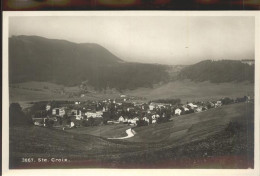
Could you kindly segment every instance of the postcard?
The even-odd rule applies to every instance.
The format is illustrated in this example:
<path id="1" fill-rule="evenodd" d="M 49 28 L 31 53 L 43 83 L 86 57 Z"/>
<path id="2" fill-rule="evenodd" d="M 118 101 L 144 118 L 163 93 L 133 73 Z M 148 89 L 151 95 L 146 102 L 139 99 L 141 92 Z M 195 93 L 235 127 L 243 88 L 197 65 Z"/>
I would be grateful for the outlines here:
<path id="1" fill-rule="evenodd" d="M 161 174 L 194 175 L 259 175 L 259 86 L 259 71 L 260 13 L 255 11 L 247 12 L 223 12 L 209 11 L 205 12 L 171 11 L 103 11 L 73 12 L 69 11 L 59 12 L 18 12 L 3 12 L 3 98 L 2 102 L 3 112 L 2 116 L 3 124 L 3 175 L 44 175 L 68 175 L 75 174 L 94 175 L 157 175 Z"/>

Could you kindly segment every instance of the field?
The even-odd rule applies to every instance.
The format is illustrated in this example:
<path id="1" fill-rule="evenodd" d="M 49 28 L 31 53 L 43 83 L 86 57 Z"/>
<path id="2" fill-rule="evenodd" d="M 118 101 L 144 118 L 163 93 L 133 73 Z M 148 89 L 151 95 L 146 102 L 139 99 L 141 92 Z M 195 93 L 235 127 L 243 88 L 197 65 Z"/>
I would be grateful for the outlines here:
<path id="1" fill-rule="evenodd" d="M 228 83 L 221 83 L 215 84 L 217 83 L 203 82 L 194 82 L 187 80 L 182 81 L 176 81 L 161 85 L 155 85 L 153 89 L 147 88 L 140 88 L 133 91 L 128 91 L 125 93 L 134 96 L 141 96 L 146 98 L 150 100 L 156 99 L 173 98 L 180 98 L 184 103 L 188 102 L 214 100 L 219 99 L 225 97 L 235 98 L 247 95 L 254 96 L 254 84 L 245 82 L 236 83 L 238 82 Z"/>
<path id="2" fill-rule="evenodd" d="M 98 100 L 110 98 L 118 98 L 122 93 L 131 96 L 140 97 L 144 97 L 147 101 L 155 99 L 170 98 L 180 98 L 185 104 L 186 102 L 199 101 L 214 100 L 226 97 L 234 98 L 241 97 L 245 95 L 249 95 L 253 97 L 254 93 L 254 84 L 245 82 L 237 83 L 221 83 L 217 84 L 208 82 L 199 82 L 195 83 L 188 80 L 182 81 L 176 81 L 161 85 L 155 85 L 154 88 L 139 88 L 132 91 L 128 90 L 121 92 L 114 90 L 115 89 L 99 92 L 97 92 L 90 87 L 88 93 L 84 93 L 84 97 L 80 97 L 80 91 L 81 91 L 79 87 L 67 87 L 51 83 L 43 82 L 30 82 L 15 84 L 10 85 L 10 102 L 17 102 L 21 103 L 23 107 L 28 106 L 28 103 L 32 101 L 55 100 Z"/>
<path id="3" fill-rule="evenodd" d="M 126 125 L 111 125 L 81 128 L 65 131 L 32 126 L 28 127 L 23 126 L 10 128 L 10 147 L 11 168 L 39 168 L 43 167 L 54 168 L 66 167 L 109 168 L 208 168 L 244 168 L 253 167 L 253 150 L 254 138 L 253 134 L 254 120 L 254 106 L 250 103 L 240 103 L 209 110 L 205 112 L 173 117 L 171 121 L 166 123 L 134 128 L 137 134 L 134 137 L 123 140 L 107 140 L 108 137 L 124 136 L 124 131 L 130 127 Z M 57 157 L 68 158 L 70 163 L 21 163 L 21 157 L 47 157 L 45 158 Z M 238 125 L 232 125 L 233 123 Z"/>
<path id="4" fill-rule="evenodd" d="M 85 127 L 74 129 L 76 128 L 69 130 L 70 133 L 79 134 L 87 134 L 100 137 L 109 138 L 113 138 L 122 137 L 126 136 L 126 135 L 125 131 L 131 127 L 125 124 L 113 124 L 109 125 L 95 126 L 84 128 Z"/>

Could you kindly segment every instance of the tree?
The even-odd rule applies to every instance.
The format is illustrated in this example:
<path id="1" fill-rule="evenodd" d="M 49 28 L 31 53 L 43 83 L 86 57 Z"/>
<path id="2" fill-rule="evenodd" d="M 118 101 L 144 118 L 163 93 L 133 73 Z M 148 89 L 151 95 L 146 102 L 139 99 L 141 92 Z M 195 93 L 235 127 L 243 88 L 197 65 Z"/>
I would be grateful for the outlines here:
<path id="1" fill-rule="evenodd" d="M 148 124 L 148 122 L 144 120 L 141 119 L 137 121 L 137 126 L 147 126 Z"/>
<path id="2" fill-rule="evenodd" d="M 19 103 L 12 103 L 11 105 L 10 103 L 9 112 L 9 125 L 12 126 L 22 126 L 29 125 L 31 123 L 32 125 L 32 120 L 27 117 L 26 116 L 22 110 L 22 109 Z"/>
<path id="3" fill-rule="evenodd" d="M 225 105 L 233 103 L 233 99 L 231 99 L 227 97 L 226 97 L 220 101 L 223 103 L 221 104 Z"/>

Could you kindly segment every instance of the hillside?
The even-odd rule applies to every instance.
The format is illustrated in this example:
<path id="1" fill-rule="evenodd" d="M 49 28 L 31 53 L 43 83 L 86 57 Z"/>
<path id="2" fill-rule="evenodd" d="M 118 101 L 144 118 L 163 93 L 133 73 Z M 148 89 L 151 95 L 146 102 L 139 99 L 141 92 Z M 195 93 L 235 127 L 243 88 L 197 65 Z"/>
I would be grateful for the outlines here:
<path id="1" fill-rule="evenodd" d="M 165 66 L 153 64 L 129 63 L 123 61 L 103 47 L 97 44 L 90 43 L 78 44 L 63 40 L 49 39 L 36 36 L 14 36 L 9 39 L 9 61 L 10 83 L 16 83 L 28 81 L 44 81 L 61 84 L 69 86 L 75 85 L 79 85 L 84 81 L 98 90 L 102 90 L 108 88 L 115 88 L 119 90 L 128 89 L 134 89 L 138 87 L 150 87 L 155 83 L 168 80 L 168 76 Z"/>
<path id="2" fill-rule="evenodd" d="M 179 76 L 178 74 L 179 79 L 189 79 L 193 81 L 199 82 L 204 81 L 209 81 L 213 83 L 219 83 L 237 81 L 235 82 L 247 81 L 254 82 L 254 66 L 249 66 L 251 65 L 244 64 L 239 61 L 227 60 L 221 60 L 217 61 L 205 60 L 193 65 L 186 67 L 180 71 Z"/>
<path id="3" fill-rule="evenodd" d="M 104 132 L 98 132 L 98 128 L 92 128 L 90 127 L 79 129 L 78 133 L 74 130 L 58 130 L 32 126 L 27 127 L 23 126 L 15 127 L 10 127 L 10 150 L 11 168 L 46 168 L 77 167 L 91 168 L 95 167 L 102 168 L 244 168 L 253 167 L 254 137 L 254 104 L 248 103 L 238 103 L 200 113 L 185 115 L 173 118 L 171 122 L 143 127 L 133 129 L 138 133 L 132 138 L 127 139 L 127 141 L 117 140 L 107 140 L 106 137 L 112 137 L 121 133 L 126 129 L 121 127 L 115 129 L 115 125 L 111 125 L 106 126 Z M 37 158 L 41 157 L 46 158 L 56 157 L 57 158 L 67 158 L 72 162 L 66 163 L 20 163 L 21 157 L 29 157 Z"/>
<path id="4" fill-rule="evenodd" d="M 87 43 L 79 44 L 63 40 L 51 39 L 35 36 L 14 36 L 9 39 L 9 80 L 11 84 L 33 81 L 48 82 L 68 86 L 78 86 L 83 84 L 91 87 L 98 91 L 116 89 L 119 91 L 128 90 L 134 90 L 138 88 L 153 88 L 155 84 L 159 84 L 169 82 L 188 79 L 197 82 L 209 81 L 213 83 L 238 82 L 242 82 L 247 81 L 254 82 L 254 66 L 250 66 L 239 61 L 224 60 L 216 61 L 206 60 L 190 66 L 177 65 L 173 66 L 167 65 L 126 62 L 122 60 L 100 45 L 92 43 Z"/>

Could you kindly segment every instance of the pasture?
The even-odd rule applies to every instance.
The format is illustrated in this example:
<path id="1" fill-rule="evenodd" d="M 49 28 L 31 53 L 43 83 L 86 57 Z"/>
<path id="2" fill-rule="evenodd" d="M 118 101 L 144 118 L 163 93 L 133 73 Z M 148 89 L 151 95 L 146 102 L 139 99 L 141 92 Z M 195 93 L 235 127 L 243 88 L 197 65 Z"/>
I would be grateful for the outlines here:
<path id="1" fill-rule="evenodd" d="M 79 128 L 65 131 L 47 128 L 33 126 L 27 127 L 23 126 L 10 128 L 10 148 L 11 168 L 39 168 L 43 167 L 54 168 L 66 167 L 87 168 L 185 168 L 241 168 L 252 167 L 253 159 L 253 144 L 254 108 L 253 103 L 238 103 L 229 105 L 199 113 L 173 117 L 171 121 L 166 123 L 134 128 L 137 134 L 134 137 L 122 140 L 107 139 L 107 137 L 116 137 L 125 136 L 125 129 L 130 128 L 124 124 Z M 46 158 L 57 157 L 68 158 L 70 163 L 20 163 L 21 157 L 48 157 Z M 243 130 L 238 130 L 235 135 L 231 134 L 226 129 L 230 122 L 238 122 Z M 199 163 L 203 161 L 209 161 L 205 163 Z"/>
<path id="2" fill-rule="evenodd" d="M 247 95 L 254 96 L 254 84 L 246 82 L 219 83 L 201 82 L 194 82 L 187 80 L 182 81 L 177 81 L 166 83 L 167 84 L 156 85 L 152 88 L 140 88 L 133 90 L 126 90 L 119 92 L 113 89 L 99 92 L 95 91 L 92 87 L 88 88 L 89 92 L 84 94 L 84 97 L 80 97 L 80 88 L 76 86 L 74 87 L 66 87 L 64 86 L 46 82 L 30 82 L 14 84 L 10 85 L 10 102 L 40 101 L 49 100 L 78 100 L 82 101 L 89 100 L 99 100 L 108 98 L 112 99 L 114 98 L 118 98 L 122 93 L 131 96 L 140 97 L 144 97 L 147 101 L 156 99 L 173 98 L 180 98 L 185 104 L 186 102 L 214 100 L 219 99 L 225 97 L 235 98 L 240 97 Z"/>
<path id="3" fill-rule="evenodd" d="M 107 138 L 113 138 L 122 137 L 126 136 L 126 132 L 125 131 L 131 127 L 131 126 L 124 124 L 109 124 L 111 125 L 106 125 L 96 126 L 86 127 L 76 128 L 68 130 L 69 133 L 78 134 L 87 134 L 100 137 Z"/>

